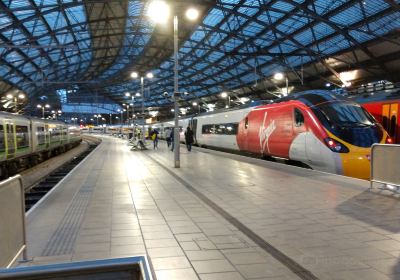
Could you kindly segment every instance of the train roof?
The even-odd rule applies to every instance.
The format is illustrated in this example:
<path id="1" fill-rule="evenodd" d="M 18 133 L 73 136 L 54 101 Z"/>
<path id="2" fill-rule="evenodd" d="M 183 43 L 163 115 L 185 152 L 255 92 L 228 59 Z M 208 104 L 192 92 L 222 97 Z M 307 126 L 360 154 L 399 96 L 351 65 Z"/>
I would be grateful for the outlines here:
<path id="1" fill-rule="evenodd" d="M 295 100 L 301 101 L 303 103 L 311 107 L 316 106 L 322 103 L 336 101 L 350 101 L 348 98 L 342 95 L 326 90 L 308 90 L 310 91 L 305 91 L 301 92 L 293 93 L 288 96 L 277 99 L 272 101 L 271 104 L 273 104 L 290 101 Z"/>
<path id="2" fill-rule="evenodd" d="M 0 110 L 0 118 L 7 118 L 21 120 L 27 121 L 31 120 L 32 122 L 41 123 L 39 122 L 50 124 L 54 124 L 67 125 L 67 124 L 61 121 L 55 120 L 43 119 L 31 116 L 26 116 L 13 113 L 5 112 L 1 112 Z"/>
<path id="3" fill-rule="evenodd" d="M 348 98 L 356 102 L 361 104 L 375 102 L 380 102 L 394 100 L 399 100 L 400 98 L 400 88 L 394 88 L 392 89 L 381 90 L 375 91 L 367 92 L 363 94 L 359 94 L 350 96 L 348 96 Z"/>
<path id="4" fill-rule="evenodd" d="M 240 110 L 242 109 L 251 108 L 263 105 L 269 104 L 272 102 L 269 100 L 254 100 L 254 101 L 235 107 L 227 108 L 223 108 L 215 110 L 216 111 L 211 111 L 198 114 L 198 113 L 187 115 L 185 117 L 181 117 L 181 119 L 185 119 L 194 117 L 198 117 L 211 115 L 216 114 L 223 113 Z"/>
<path id="5" fill-rule="evenodd" d="M 25 116 L 13 113 L 4 112 L 0 112 L 0 117 L 3 118 L 16 119 L 26 121 L 30 120 L 29 119 L 29 118 Z"/>

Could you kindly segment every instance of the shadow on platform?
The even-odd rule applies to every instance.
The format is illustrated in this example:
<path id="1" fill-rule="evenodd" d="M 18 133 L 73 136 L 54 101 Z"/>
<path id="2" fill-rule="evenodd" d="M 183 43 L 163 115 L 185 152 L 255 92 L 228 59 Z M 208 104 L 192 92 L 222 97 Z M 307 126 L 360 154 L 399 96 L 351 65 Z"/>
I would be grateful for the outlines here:
<path id="1" fill-rule="evenodd" d="M 386 190 L 372 189 L 374 190 L 367 190 L 357 195 L 337 206 L 336 210 L 342 214 L 364 222 L 376 227 L 395 233 L 400 232 L 400 195 Z"/>

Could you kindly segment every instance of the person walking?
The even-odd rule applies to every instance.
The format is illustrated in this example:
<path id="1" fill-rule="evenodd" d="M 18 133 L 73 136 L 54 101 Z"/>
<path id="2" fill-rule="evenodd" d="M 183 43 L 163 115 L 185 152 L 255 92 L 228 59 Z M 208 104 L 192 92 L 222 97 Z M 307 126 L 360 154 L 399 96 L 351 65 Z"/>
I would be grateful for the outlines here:
<path id="1" fill-rule="evenodd" d="M 192 146 L 192 145 L 194 141 L 193 132 L 190 127 L 191 126 L 188 126 L 186 131 L 185 134 L 185 140 L 187 148 L 190 153 Z"/>
<path id="2" fill-rule="evenodd" d="M 154 149 L 158 149 L 158 131 L 155 129 L 153 129 L 151 136 L 152 141 L 153 139 L 153 143 Z"/>

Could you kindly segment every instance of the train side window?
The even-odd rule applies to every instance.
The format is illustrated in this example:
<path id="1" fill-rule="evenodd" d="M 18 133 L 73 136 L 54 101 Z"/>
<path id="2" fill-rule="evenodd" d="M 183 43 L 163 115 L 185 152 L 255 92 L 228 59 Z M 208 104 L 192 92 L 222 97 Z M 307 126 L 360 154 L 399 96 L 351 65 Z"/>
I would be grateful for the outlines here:
<path id="1" fill-rule="evenodd" d="M 210 125 L 203 125 L 202 128 L 202 134 L 210 134 Z"/>
<path id="2" fill-rule="evenodd" d="M 202 128 L 202 134 L 208 134 L 227 135 L 236 135 L 237 133 L 238 127 L 238 123 L 227 123 L 225 124 L 213 124 L 203 125 Z"/>
<path id="3" fill-rule="evenodd" d="M 297 108 L 295 108 L 294 111 L 295 122 L 295 126 L 298 127 L 302 126 L 304 123 L 304 117 L 301 111 Z"/>
<path id="4" fill-rule="evenodd" d="M 247 129 L 249 124 L 248 121 L 248 117 L 246 117 L 245 120 L 245 129 Z"/>
<path id="5" fill-rule="evenodd" d="M 16 134 L 17 148 L 24 148 L 29 147 L 29 143 L 28 128 L 27 126 L 23 126 L 17 125 L 16 128 Z"/>
<path id="6" fill-rule="evenodd" d="M 38 145 L 46 144 L 45 143 L 45 131 L 44 127 L 37 127 L 37 135 Z"/>
<path id="7" fill-rule="evenodd" d="M 5 150 L 4 132 L 4 128 L 3 125 L 0 125 L 0 152 L 4 152 Z"/>

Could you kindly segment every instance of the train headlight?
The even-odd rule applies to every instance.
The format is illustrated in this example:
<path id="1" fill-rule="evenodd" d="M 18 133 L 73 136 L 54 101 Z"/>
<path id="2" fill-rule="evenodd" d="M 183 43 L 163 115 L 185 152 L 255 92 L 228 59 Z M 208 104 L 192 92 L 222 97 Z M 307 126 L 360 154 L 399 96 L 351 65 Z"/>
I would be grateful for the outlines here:
<path id="1" fill-rule="evenodd" d="M 386 139 L 386 144 L 393 144 L 393 140 L 388 136 Z"/>
<path id="2" fill-rule="evenodd" d="M 338 141 L 328 137 L 324 139 L 325 143 L 326 144 L 328 148 L 334 152 L 341 153 L 348 153 L 349 151 L 349 149 L 343 144 Z"/>

